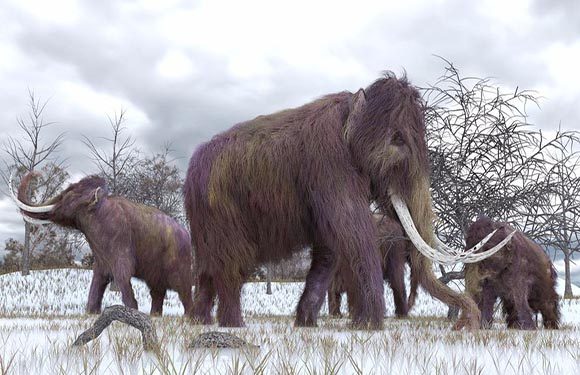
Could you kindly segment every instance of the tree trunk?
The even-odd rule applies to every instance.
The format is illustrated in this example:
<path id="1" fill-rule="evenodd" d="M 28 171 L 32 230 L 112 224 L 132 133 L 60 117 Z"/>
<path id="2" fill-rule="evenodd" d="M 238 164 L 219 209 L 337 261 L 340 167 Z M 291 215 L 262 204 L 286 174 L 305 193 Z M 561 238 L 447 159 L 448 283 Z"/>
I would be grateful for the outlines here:
<path id="1" fill-rule="evenodd" d="M 159 345 L 155 328 L 151 319 L 148 315 L 131 308 L 121 305 L 113 305 L 104 309 L 102 313 L 89 329 L 82 333 L 75 341 L 72 346 L 80 346 L 86 344 L 97 337 L 115 320 L 132 326 L 140 330 L 142 334 L 143 347 L 145 351 L 159 350 Z"/>
<path id="2" fill-rule="evenodd" d="M 21 255 L 21 275 L 26 276 L 30 274 L 30 243 L 31 229 L 30 226 L 32 225 L 25 221 L 25 238 L 23 251 Z"/>
<path id="3" fill-rule="evenodd" d="M 269 267 L 266 267 L 266 280 L 267 278 L 266 287 L 266 293 L 267 295 L 271 295 L 272 294 L 271 279 L 271 273 Z"/>
<path id="4" fill-rule="evenodd" d="M 570 264 L 570 252 L 568 249 L 564 249 L 566 250 L 563 250 L 564 255 L 565 271 L 565 283 L 564 298 L 572 299 L 573 295 L 571 285 Z"/>

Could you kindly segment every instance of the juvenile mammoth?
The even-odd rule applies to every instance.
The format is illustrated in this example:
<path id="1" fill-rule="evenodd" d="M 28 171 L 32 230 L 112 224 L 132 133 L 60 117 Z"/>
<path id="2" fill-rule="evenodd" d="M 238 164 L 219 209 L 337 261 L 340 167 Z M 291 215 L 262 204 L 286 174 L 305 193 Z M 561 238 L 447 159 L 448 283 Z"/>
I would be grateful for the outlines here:
<path id="1" fill-rule="evenodd" d="M 400 224 L 395 220 L 386 216 L 373 214 L 378 230 L 378 246 L 383 278 L 388 284 L 392 290 L 396 317 L 403 317 L 407 316 L 416 295 L 417 284 L 412 277 L 411 294 L 412 298 L 408 301 L 404 279 L 405 269 L 405 265 L 409 261 L 410 251 L 410 243 L 405 236 L 404 231 Z M 328 291 L 328 302 L 329 314 L 333 316 L 341 316 L 340 310 L 342 295 L 344 292 L 348 292 L 348 286 L 343 277 L 343 268 L 348 266 L 339 260 L 339 264 L 335 273 Z M 349 311 L 352 309 L 351 304 L 356 296 L 348 294 Z"/>
<path id="2" fill-rule="evenodd" d="M 113 278 L 120 289 L 123 303 L 128 307 L 137 308 L 137 302 L 134 296 L 130 280 L 134 277 L 144 280 L 150 290 L 152 300 L 151 315 L 162 315 L 163 302 L 167 289 L 176 290 L 188 316 L 192 314 L 192 255 L 190 237 L 187 231 L 173 219 L 155 208 L 135 203 L 118 196 L 109 196 L 105 180 L 97 176 L 85 177 L 78 182 L 70 185 L 61 193 L 47 202 L 36 206 L 27 200 L 26 191 L 35 174 L 29 173 L 22 178 L 18 191 L 18 197 L 13 196 L 25 220 L 38 224 L 54 223 L 64 227 L 77 229 L 84 234 L 94 256 L 93 276 L 88 297 L 87 313 L 100 313 L 103 295 L 107 285 Z"/>
<path id="3" fill-rule="evenodd" d="M 416 272 L 419 282 L 430 294 L 448 304 L 462 307 L 463 315 L 456 326 L 479 327 L 479 311 L 472 300 L 451 290 L 435 279 L 430 261 L 423 253 L 440 261 L 454 261 L 457 255 L 443 254 L 432 248 L 435 244 L 433 231 L 428 162 L 423 109 L 419 93 L 405 78 L 399 79 L 388 73 L 363 90 L 331 94 L 300 107 L 263 116 L 238 124 L 197 148 L 191 157 L 184 187 L 185 205 L 195 251 L 197 277 L 193 316 L 203 324 L 212 323 L 211 311 L 217 294 L 219 298 L 217 316 L 221 326 L 243 326 L 240 297 L 242 284 L 256 264 L 278 261 L 307 246 L 312 247 L 312 263 L 296 313 L 296 326 L 314 326 L 330 282 L 338 257 L 348 265 L 343 275 L 359 300 L 351 312 L 352 324 L 357 327 L 382 328 L 384 312 L 383 278 L 376 240 L 377 231 L 368 205 L 374 201 L 382 212 L 397 214 L 413 244 L 410 255 L 412 272 Z"/>
<path id="4" fill-rule="evenodd" d="M 557 275 L 549 258 L 543 249 L 521 232 L 517 232 L 503 250 L 476 264 L 469 264 L 465 265 L 466 285 L 467 289 L 477 302 L 482 314 L 482 326 L 489 327 L 493 321 L 493 311 L 496 300 L 500 299 L 507 323 L 508 328 L 536 329 L 532 312 L 541 312 L 544 327 L 554 329 L 559 327 L 560 314 L 559 307 L 559 297 L 555 290 Z M 497 228 L 497 231 L 485 246 L 492 246 L 507 236 L 513 229 L 507 223 L 495 222 L 486 217 L 479 217 L 468 229 L 466 237 L 466 246 L 476 243 Z"/>

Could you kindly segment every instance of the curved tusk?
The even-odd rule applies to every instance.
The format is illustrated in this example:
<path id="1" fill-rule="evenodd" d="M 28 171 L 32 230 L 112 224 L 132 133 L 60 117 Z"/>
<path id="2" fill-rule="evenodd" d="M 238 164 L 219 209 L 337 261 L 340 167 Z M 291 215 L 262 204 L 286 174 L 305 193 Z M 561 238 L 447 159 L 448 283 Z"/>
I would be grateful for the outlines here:
<path id="1" fill-rule="evenodd" d="M 9 188 L 11 196 L 16 205 L 22 210 L 32 213 L 45 213 L 51 211 L 56 205 L 35 206 L 31 206 L 27 205 L 19 200 L 14 192 L 13 187 L 13 175 L 11 175 L 9 182 Z"/>
<path id="2" fill-rule="evenodd" d="M 498 252 L 511 239 L 515 232 L 510 233 L 506 238 L 493 248 L 480 253 L 473 253 L 482 247 L 493 235 L 495 231 L 490 234 L 472 248 L 466 251 L 458 251 L 442 244 L 440 240 L 435 236 L 439 249 L 434 249 L 424 241 L 418 232 L 415 226 L 406 204 L 398 195 L 391 193 L 391 201 L 402 225 L 414 246 L 426 257 L 438 263 L 445 265 L 452 265 L 460 262 L 467 263 L 472 263 L 480 261 Z"/>
<path id="3" fill-rule="evenodd" d="M 500 250 L 509 242 L 516 232 L 516 229 L 494 247 L 490 249 L 480 253 L 469 254 L 462 262 L 465 263 L 473 263 L 478 262 L 491 256 L 496 253 Z M 478 246 L 475 244 L 474 248 Z"/>
<path id="4" fill-rule="evenodd" d="M 463 254 L 471 254 L 475 252 L 484 246 L 491 237 L 496 233 L 498 229 L 496 229 L 486 236 L 478 243 L 471 248 L 460 252 Z M 437 248 L 441 251 L 445 253 L 450 255 L 454 255 L 458 254 L 457 250 L 450 247 L 444 243 L 435 235 L 435 243 Z"/>
<path id="5" fill-rule="evenodd" d="M 31 224 L 36 225 L 41 225 L 52 224 L 52 222 L 48 220 L 35 219 L 27 216 L 26 215 L 22 215 L 24 220 L 25 221 Z"/>

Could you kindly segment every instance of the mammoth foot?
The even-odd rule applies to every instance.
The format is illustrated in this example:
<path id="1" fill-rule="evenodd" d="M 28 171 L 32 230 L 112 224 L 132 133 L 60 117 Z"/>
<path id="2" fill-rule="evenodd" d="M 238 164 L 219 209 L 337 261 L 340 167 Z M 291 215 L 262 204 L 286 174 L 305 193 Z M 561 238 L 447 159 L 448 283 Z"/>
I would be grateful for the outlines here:
<path id="1" fill-rule="evenodd" d="M 462 310 L 462 312 L 459 318 L 452 328 L 454 330 L 460 330 L 464 328 L 467 330 L 479 330 L 481 327 L 480 311 L 476 308 L 475 310 L 471 308 L 471 311 Z"/>
<path id="2" fill-rule="evenodd" d="M 101 309 L 100 307 L 98 308 L 88 308 L 86 309 L 86 313 L 92 315 L 99 315 L 101 313 Z"/>
<path id="3" fill-rule="evenodd" d="M 361 319 L 353 318 L 350 325 L 352 329 L 359 330 L 383 330 L 384 326 L 384 323 L 382 318 L 378 319 Z"/>
<path id="4" fill-rule="evenodd" d="M 491 329 L 493 322 L 491 321 L 486 320 L 482 320 L 481 323 L 481 328 L 484 329 Z"/>
<path id="5" fill-rule="evenodd" d="M 295 322 L 295 326 L 298 327 L 317 327 L 317 320 L 312 318 L 313 317 L 306 317 L 298 315 L 297 316 Z"/>
<path id="6" fill-rule="evenodd" d="M 558 321 L 549 320 L 545 320 L 543 324 L 545 329 L 559 329 L 559 325 Z"/>
<path id="7" fill-rule="evenodd" d="M 457 320 L 452 329 L 455 330 L 460 330 L 464 328 L 467 330 L 478 330 L 481 328 L 479 320 L 470 318 L 462 317 Z"/>
<path id="8" fill-rule="evenodd" d="M 537 327 L 536 326 L 532 320 L 532 322 L 528 322 L 525 321 L 521 322 L 516 322 L 513 324 L 508 324 L 508 329 L 525 330 L 536 330 Z"/>
<path id="9" fill-rule="evenodd" d="M 211 313 L 211 305 L 201 304 L 195 304 L 192 310 L 189 314 L 191 318 L 193 324 L 205 325 L 209 325 L 213 324 L 213 321 Z"/>
<path id="10" fill-rule="evenodd" d="M 228 311 L 228 313 L 222 313 L 221 315 L 218 309 L 218 318 L 219 326 L 222 327 L 244 327 L 245 325 L 242 317 L 241 314 L 240 314 L 236 312 L 232 312 Z"/>
<path id="11" fill-rule="evenodd" d="M 213 320 L 210 316 L 193 314 L 191 317 L 191 320 L 192 324 L 197 325 L 209 325 L 213 324 Z"/>
<path id="12" fill-rule="evenodd" d="M 224 320 L 219 322 L 219 326 L 222 327 L 227 327 L 238 328 L 245 327 L 245 325 L 243 321 L 242 320 L 238 321 L 239 320 L 232 321 L 228 320 Z"/>

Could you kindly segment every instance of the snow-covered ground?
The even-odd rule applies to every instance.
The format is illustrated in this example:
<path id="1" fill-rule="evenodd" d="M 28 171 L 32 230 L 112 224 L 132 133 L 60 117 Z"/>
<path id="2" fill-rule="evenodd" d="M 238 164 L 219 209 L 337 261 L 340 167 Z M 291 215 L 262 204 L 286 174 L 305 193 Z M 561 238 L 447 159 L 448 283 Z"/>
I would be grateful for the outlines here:
<path id="1" fill-rule="evenodd" d="M 561 303 L 563 327 L 557 331 L 540 330 L 533 332 L 509 331 L 499 322 L 490 330 L 474 332 L 456 332 L 451 330 L 452 323 L 445 320 L 447 307 L 421 293 L 410 319 L 393 319 L 393 305 L 390 289 L 386 287 L 387 313 L 384 330 L 379 332 L 350 330 L 347 319 L 328 318 L 323 305 L 319 328 L 293 328 L 293 313 L 303 287 L 302 283 L 273 283 L 273 295 L 265 295 L 265 283 L 247 283 L 243 290 L 243 309 L 247 327 L 227 330 L 260 346 L 260 350 L 246 351 L 232 350 L 210 351 L 186 349 L 187 342 L 201 332 L 218 329 L 215 325 L 210 327 L 194 326 L 181 317 L 183 309 L 175 293 L 169 292 L 164 307 L 164 317 L 154 319 L 163 349 L 157 353 L 142 352 L 140 332 L 115 322 L 101 337 L 81 348 L 71 348 L 71 344 L 77 336 L 91 325 L 96 317 L 83 314 L 92 271 L 80 270 L 54 270 L 50 271 L 33 271 L 29 277 L 23 277 L 16 273 L 0 276 L 0 373 L 162 373 L 282 373 L 325 373 L 480 374 L 580 374 L 580 299 Z M 139 280 L 132 280 L 140 311 L 148 312 L 150 305 L 148 290 Z M 120 293 L 107 291 L 102 305 L 121 304 Z M 564 286 L 562 280 L 559 285 L 560 294 Z M 574 294 L 580 295 L 577 287 Z"/>

